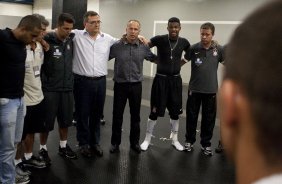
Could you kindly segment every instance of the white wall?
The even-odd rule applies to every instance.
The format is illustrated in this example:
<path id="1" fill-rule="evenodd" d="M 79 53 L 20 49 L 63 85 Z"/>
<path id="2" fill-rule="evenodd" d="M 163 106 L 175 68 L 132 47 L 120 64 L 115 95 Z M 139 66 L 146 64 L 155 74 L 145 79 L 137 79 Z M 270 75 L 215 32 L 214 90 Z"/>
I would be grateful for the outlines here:
<path id="1" fill-rule="evenodd" d="M 88 12 L 89 10 L 96 11 L 98 14 L 100 10 L 99 6 L 100 8 L 100 4 L 99 1 L 101 0 L 88 0 L 87 8 Z"/>
<path id="2" fill-rule="evenodd" d="M 6 3 L 0 2 L 0 29 L 3 29 L 7 27 L 14 29 L 18 24 L 21 18 L 22 17 L 32 13 L 32 5 L 27 5 L 11 3 Z"/>
<path id="3" fill-rule="evenodd" d="M 21 17 L 32 13 L 32 5 L 17 4 L 13 3 L 6 3 L 0 2 L 0 15 L 11 16 L 21 16 Z"/>
<path id="4" fill-rule="evenodd" d="M 48 19 L 51 20 L 52 18 L 52 0 L 34 0 L 33 13 L 37 13 L 43 15 Z"/>

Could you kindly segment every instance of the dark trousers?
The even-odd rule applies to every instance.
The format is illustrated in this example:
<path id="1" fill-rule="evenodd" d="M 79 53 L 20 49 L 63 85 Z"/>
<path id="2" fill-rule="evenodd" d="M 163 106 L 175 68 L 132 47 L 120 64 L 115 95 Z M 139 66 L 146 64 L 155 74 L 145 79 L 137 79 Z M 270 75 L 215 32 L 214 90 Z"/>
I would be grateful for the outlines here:
<path id="1" fill-rule="evenodd" d="M 91 147 L 99 144 L 100 140 L 100 118 L 102 115 L 105 98 L 106 80 L 105 76 L 97 78 L 92 78 L 76 75 L 75 74 L 74 89 L 75 105 L 77 120 L 77 139 L 80 146 L 87 145 Z"/>
<path id="2" fill-rule="evenodd" d="M 202 109 L 201 130 L 200 136 L 201 138 L 201 142 L 200 142 L 203 147 L 207 147 L 211 146 L 211 140 L 215 123 L 216 113 L 217 107 L 216 94 L 212 94 L 196 93 L 189 91 L 187 102 L 186 111 L 186 142 L 192 143 L 193 144 L 196 140 L 196 131 L 199 111 L 200 109 L 201 104 L 202 105 Z"/>
<path id="3" fill-rule="evenodd" d="M 132 145 L 139 144 L 140 132 L 140 108 L 141 104 L 142 88 L 142 84 L 141 82 L 133 83 L 119 83 L 115 82 L 114 87 L 114 97 L 113 110 L 112 131 L 111 144 L 114 145 L 120 145 L 121 141 L 121 134 L 123 119 L 123 115 L 127 100 L 127 98 L 129 102 L 130 114 L 131 115 L 130 120 L 131 124 L 130 125 L 130 144 Z"/>

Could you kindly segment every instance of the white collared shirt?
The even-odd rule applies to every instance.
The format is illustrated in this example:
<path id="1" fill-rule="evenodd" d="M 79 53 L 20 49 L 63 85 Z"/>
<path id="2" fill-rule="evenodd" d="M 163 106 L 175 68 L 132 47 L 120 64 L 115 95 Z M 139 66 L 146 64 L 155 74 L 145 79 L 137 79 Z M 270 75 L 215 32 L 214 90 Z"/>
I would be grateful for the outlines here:
<path id="1" fill-rule="evenodd" d="M 73 30 L 75 36 L 73 40 L 74 45 L 73 66 L 73 72 L 76 74 L 85 76 L 90 77 L 98 77 L 107 75 L 107 65 L 109 57 L 110 48 L 118 39 L 115 38 L 105 33 L 101 33 L 97 36 L 96 40 L 92 39 L 89 34 L 86 30 L 77 30 Z"/>
<path id="2" fill-rule="evenodd" d="M 275 174 L 261 179 L 256 181 L 257 182 L 252 183 L 255 184 L 282 184 L 282 173 L 278 174 Z"/>

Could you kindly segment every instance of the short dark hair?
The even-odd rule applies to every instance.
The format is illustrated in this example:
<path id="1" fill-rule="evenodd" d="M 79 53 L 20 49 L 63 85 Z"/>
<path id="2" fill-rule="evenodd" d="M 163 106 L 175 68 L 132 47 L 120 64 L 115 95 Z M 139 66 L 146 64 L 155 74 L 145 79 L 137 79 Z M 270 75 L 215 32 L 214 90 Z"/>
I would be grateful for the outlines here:
<path id="1" fill-rule="evenodd" d="M 282 161 L 282 148 L 281 144 L 282 136 L 282 66 L 282 54 L 281 50 L 282 46 L 282 40 L 280 34 L 278 38 L 273 37 L 273 35 L 277 35 L 282 28 L 281 19 L 282 21 L 282 1 L 278 0 L 265 5 L 250 15 L 235 31 L 227 48 L 226 69 L 224 79 L 230 79 L 236 82 L 241 88 L 250 103 L 251 113 L 252 119 L 253 117 L 256 136 L 256 141 L 259 146 L 260 151 L 262 152 L 269 163 L 277 164 L 281 167 Z"/>
<path id="2" fill-rule="evenodd" d="M 88 11 L 84 14 L 83 19 L 83 21 L 84 23 L 88 21 L 88 17 L 91 16 L 99 16 L 99 14 L 97 12 L 93 11 Z"/>
<path id="3" fill-rule="evenodd" d="M 175 17 L 171 17 L 168 21 L 168 24 L 174 22 L 176 22 L 180 24 L 180 22 L 179 18 Z"/>
<path id="4" fill-rule="evenodd" d="M 42 15 L 35 13 L 36 14 L 32 14 L 37 17 L 41 20 L 41 22 L 42 24 L 47 27 L 49 26 L 49 21 Z"/>
<path id="5" fill-rule="evenodd" d="M 71 14 L 67 13 L 61 13 L 58 18 L 58 26 L 62 26 L 64 23 L 65 22 L 74 24 L 75 23 L 75 19 L 74 18 Z"/>
<path id="6" fill-rule="evenodd" d="M 203 24 L 202 24 L 200 28 L 201 29 L 210 29 L 212 31 L 212 35 L 214 35 L 215 31 L 215 27 L 212 23 L 208 22 L 207 22 Z"/>
<path id="7" fill-rule="evenodd" d="M 41 22 L 41 21 L 37 16 L 33 15 L 28 15 L 24 17 L 20 20 L 20 21 L 17 27 L 17 28 L 24 27 L 26 27 L 24 28 L 28 31 L 33 31 L 34 29 L 35 28 L 42 29 Z"/>

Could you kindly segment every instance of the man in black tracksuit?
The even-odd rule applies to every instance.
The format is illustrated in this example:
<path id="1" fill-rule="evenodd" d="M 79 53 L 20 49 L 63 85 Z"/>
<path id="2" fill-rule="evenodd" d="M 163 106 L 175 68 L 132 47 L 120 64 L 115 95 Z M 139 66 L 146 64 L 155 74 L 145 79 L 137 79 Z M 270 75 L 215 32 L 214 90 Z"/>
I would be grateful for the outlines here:
<path id="1" fill-rule="evenodd" d="M 50 49 L 44 53 L 44 61 L 41 72 L 42 86 L 46 106 L 47 110 L 46 115 L 46 132 L 40 134 L 40 149 L 39 154 L 43 157 L 46 162 L 50 164 L 51 161 L 48 155 L 46 144 L 47 143 L 48 133 L 54 129 L 55 118 L 56 118 L 59 126 L 60 143 L 59 150 L 59 154 L 62 156 L 73 159 L 77 158 L 77 156 L 67 144 L 68 127 L 72 125 L 73 113 L 73 78 L 72 69 L 73 47 L 72 38 L 73 40 L 74 35 L 71 31 L 73 27 L 74 21 L 73 17 L 70 14 L 64 13 L 59 16 L 58 25 L 56 31 L 47 34 L 44 39 L 50 45 Z"/>

